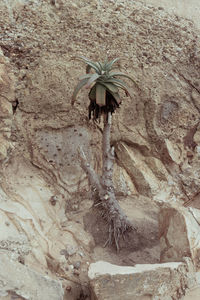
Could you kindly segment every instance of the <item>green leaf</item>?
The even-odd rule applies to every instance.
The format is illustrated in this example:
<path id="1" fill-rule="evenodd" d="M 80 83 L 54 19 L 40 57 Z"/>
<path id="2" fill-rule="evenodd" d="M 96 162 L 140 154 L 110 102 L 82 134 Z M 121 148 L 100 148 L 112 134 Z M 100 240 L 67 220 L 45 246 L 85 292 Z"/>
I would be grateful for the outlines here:
<path id="1" fill-rule="evenodd" d="M 96 84 L 96 102 L 101 108 L 101 106 L 105 106 L 106 104 L 106 89 L 103 85 L 99 84 Z"/>
<path id="2" fill-rule="evenodd" d="M 86 87 L 86 88 L 90 88 L 91 84 L 98 79 L 101 75 L 100 75 L 96 73 L 92 74 L 92 75 L 88 81 Z"/>
<path id="3" fill-rule="evenodd" d="M 106 69 L 109 71 L 112 67 L 114 63 L 120 59 L 121 58 L 117 58 L 113 59 L 113 60 L 108 62 L 106 65 Z"/>
<path id="4" fill-rule="evenodd" d="M 130 97 L 130 92 L 128 86 L 122 81 L 116 78 L 112 78 L 110 79 L 109 79 L 105 82 L 112 83 L 116 86 L 126 91 Z"/>
<path id="5" fill-rule="evenodd" d="M 113 78 L 109 78 L 105 81 L 109 83 L 110 83 L 123 85 L 125 88 L 129 88 L 128 87 L 125 82 L 124 82 L 121 80 L 117 78 L 111 77 Z"/>
<path id="6" fill-rule="evenodd" d="M 96 73 L 101 74 L 101 70 L 100 72 L 98 65 L 97 67 L 96 63 L 93 63 L 93 65 L 89 64 L 86 66 L 86 74 L 89 74 L 91 69 L 94 69 Z"/>
<path id="7" fill-rule="evenodd" d="M 101 72 L 102 74 L 103 68 L 103 64 L 101 62 L 97 62 L 98 65 Z"/>
<path id="8" fill-rule="evenodd" d="M 137 84 L 133 78 L 128 75 L 125 74 L 121 72 L 113 72 L 109 73 L 109 76 L 113 77 L 117 76 L 121 76 L 129 79 L 134 83 L 137 85 Z"/>
<path id="9" fill-rule="evenodd" d="M 120 93 L 114 93 L 110 92 L 111 94 L 115 99 L 118 104 L 122 101 L 121 100 L 119 94 Z"/>
<path id="10" fill-rule="evenodd" d="M 93 101 L 97 100 L 96 99 L 96 83 L 91 89 L 89 93 L 89 99 Z"/>
<path id="11" fill-rule="evenodd" d="M 88 66 L 86 68 L 86 73 L 89 73 L 91 68 L 93 68 L 99 75 L 101 72 L 101 71 L 97 63 L 94 62 L 82 56 L 78 56 L 77 58 L 85 62 Z"/>
<path id="12" fill-rule="evenodd" d="M 118 91 L 118 90 L 117 86 L 112 83 L 101 81 L 101 85 L 103 85 L 110 91 L 114 93 L 117 93 Z"/>
<path id="13" fill-rule="evenodd" d="M 76 97 L 78 93 L 83 86 L 87 84 L 88 80 L 88 78 L 84 78 L 86 79 L 81 80 L 77 85 L 74 90 L 72 97 L 71 104 L 73 105 L 76 99 Z"/>
<path id="14" fill-rule="evenodd" d="M 80 75 L 79 80 L 88 79 L 93 75 L 91 74 L 86 74 L 81 76 Z"/>

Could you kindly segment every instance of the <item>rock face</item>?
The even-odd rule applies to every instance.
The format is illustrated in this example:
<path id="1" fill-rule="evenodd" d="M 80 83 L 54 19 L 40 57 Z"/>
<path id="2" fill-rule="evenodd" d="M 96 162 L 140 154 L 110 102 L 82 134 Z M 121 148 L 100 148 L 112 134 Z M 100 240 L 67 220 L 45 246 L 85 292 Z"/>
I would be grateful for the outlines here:
<path id="1" fill-rule="evenodd" d="M 17 151 L 13 153 L 25 156 L 46 176 L 46 180 L 72 203 L 78 194 L 86 193 L 87 185 L 84 175 L 77 162 L 76 150 L 78 143 L 84 144 L 97 169 L 101 163 L 99 142 L 101 135 L 95 125 L 87 123 L 87 95 L 84 91 L 73 109 L 70 105 L 71 94 L 80 72 L 79 62 L 70 59 L 75 55 L 87 53 L 88 58 L 97 59 L 107 56 L 115 57 L 122 53 L 124 57 L 118 68 L 123 68 L 136 79 L 137 86 L 132 86 L 132 100 L 122 96 L 123 103 L 114 118 L 112 139 L 116 149 L 117 162 L 123 176 L 116 176 L 116 186 L 122 187 L 123 193 L 130 193 L 168 201 L 175 198 L 186 201 L 195 197 L 198 193 L 198 187 L 194 182 L 199 180 L 198 171 L 191 174 L 191 168 L 198 170 L 199 92 L 199 41 L 197 32 L 189 21 L 167 14 L 165 11 L 146 6 L 138 2 L 130 5 L 130 1 L 122 1 L 114 3 L 93 1 L 84 5 L 80 1 L 70 2 L 60 1 L 49 2 L 1 1 L 0 7 L 4 20 L 1 24 L 2 32 L 1 47 L 5 56 L 9 58 L 16 77 L 15 99 L 19 102 L 16 111 L 12 131 Z M 5 158 L 9 145 L 5 142 L 2 151 Z"/>
<path id="2" fill-rule="evenodd" d="M 40 274 L 19 263 L 17 263 L 11 259 L 9 259 L 7 255 L 1 251 L 0 256 L 0 280 L 1 284 L 0 289 L 0 295 L 1 299 L 25 299 L 36 300 L 40 299 L 59 300 L 63 300 L 63 290 L 59 281 L 53 280 L 47 276 L 43 276 Z"/>
<path id="3" fill-rule="evenodd" d="M 161 262 L 179 261 L 183 261 L 184 257 L 191 257 L 194 264 L 197 270 L 199 269 L 200 265 L 200 234 L 199 236 L 200 228 L 200 211 L 194 208 L 185 209 L 187 208 L 166 207 L 161 209 L 160 218 L 160 231 L 161 253 Z"/>
<path id="4" fill-rule="evenodd" d="M 90 279 L 90 283 L 93 294 L 92 300 L 148 300 L 159 299 L 163 300 L 178 299 L 185 293 L 185 289 L 189 286 L 192 286 L 195 282 L 195 276 L 188 278 L 188 267 L 182 263 L 171 263 L 148 265 L 137 265 L 134 267 L 122 267 L 114 265 L 101 261 L 89 265 L 90 266 L 88 275 Z"/>
<path id="5" fill-rule="evenodd" d="M 11 134 L 11 130 L 13 115 L 12 102 L 16 101 L 15 100 L 15 85 L 13 73 L 10 65 L 8 59 L 5 58 L 0 48 L 0 127 L 0 161 L 1 161 L 7 158 L 8 151 L 11 149 L 11 144 L 10 140 Z"/>
<path id="6" fill-rule="evenodd" d="M 153 5 L 154 6 L 159 7 L 160 10 L 164 8 L 165 9 L 171 13 L 173 13 L 177 15 L 177 16 L 184 17 L 193 21 L 194 21 L 197 27 L 200 28 L 199 15 L 198 16 L 199 8 L 199 1 L 197 0 L 192 0 L 189 2 L 186 0 L 163 0 L 162 2 L 158 0 L 145 0 L 144 2 L 147 4 Z"/>
<path id="7" fill-rule="evenodd" d="M 0 247 L 17 262 L 21 261 L 32 270 L 44 275 L 46 271 L 50 277 L 62 278 L 64 287 L 66 287 L 64 298 L 76 300 L 88 294 L 84 287 L 87 283 L 87 266 L 94 258 L 94 254 L 110 260 L 123 265 L 128 257 L 130 263 L 134 264 L 146 257 L 154 257 L 154 263 L 158 260 L 159 249 L 154 256 L 147 252 L 159 247 L 156 235 L 158 228 L 158 202 L 175 202 L 179 205 L 192 206 L 199 210 L 200 150 L 200 126 L 199 122 L 200 104 L 200 51 L 199 32 L 190 21 L 137 1 L 66 1 L 62 0 L 50 1 L 0 0 L 0 156 L 0 217 L 2 224 L 0 235 Z M 102 247 L 107 237 L 107 232 L 85 232 L 90 227 L 98 228 L 96 219 L 84 228 L 83 217 L 90 212 L 91 201 L 86 176 L 80 167 L 77 154 L 78 146 L 82 145 L 96 171 L 100 170 L 101 162 L 101 124 L 90 123 L 87 118 L 87 91 L 83 90 L 73 108 L 69 105 L 73 89 L 78 78 L 86 69 L 72 58 L 77 55 L 84 55 L 94 60 L 123 56 L 117 67 L 135 78 L 136 84 L 131 86 L 132 99 L 127 99 L 123 94 L 121 107 L 113 117 L 112 143 L 115 147 L 116 161 L 114 179 L 117 193 L 130 218 L 135 220 L 135 210 L 138 216 L 137 225 L 141 238 L 129 239 L 129 249 L 124 249 L 122 254 L 118 255 Z M 81 262 L 79 270 L 73 269 L 77 262 Z M 76 249 L 70 256 L 67 249 Z M 196 254 L 186 253 L 196 260 Z M 181 256 L 173 254 L 174 260 Z M 181 222 L 185 222 L 184 217 L 180 217 Z M 101 241 L 100 245 L 95 244 L 97 240 Z M 173 238 L 177 238 L 174 231 Z"/>

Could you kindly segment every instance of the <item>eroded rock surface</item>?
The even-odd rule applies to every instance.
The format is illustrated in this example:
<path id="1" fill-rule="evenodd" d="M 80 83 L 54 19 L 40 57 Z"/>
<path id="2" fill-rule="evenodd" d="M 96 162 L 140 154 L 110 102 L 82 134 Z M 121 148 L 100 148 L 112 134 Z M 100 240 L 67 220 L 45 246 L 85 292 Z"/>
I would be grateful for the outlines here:
<path id="1" fill-rule="evenodd" d="M 157 262 L 159 251 L 158 240 L 156 236 L 158 229 L 158 209 L 156 202 L 175 202 L 199 208 L 200 130 L 199 120 L 200 104 L 200 51 L 199 32 L 190 21 L 135 1 L 65 1 L 61 0 L 49 1 L 0 0 L 0 46 L 2 50 L 0 54 L 0 201 L 0 214 L 3 229 L 0 233 L 0 247 L 16 260 L 23 262 L 30 268 L 42 273 L 48 272 L 50 277 L 62 278 L 65 288 L 65 299 L 77 299 L 88 294 L 82 287 L 87 287 L 87 264 L 99 256 L 117 264 L 144 262 Z M 78 78 L 86 69 L 72 58 L 76 55 L 84 55 L 94 60 L 98 60 L 107 56 L 111 58 L 122 56 L 122 60 L 118 64 L 118 68 L 135 78 L 137 84 L 132 86 L 132 100 L 122 95 L 122 105 L 113 118 L 112 142 L 116 150 L 116 162 L 114 178 L 118 198 L 132 219 L 136 221 L 143 244 L 138 238 L 130 239 L 130 249 L 118 255 L 111 250 L 104 250 L 102 246 L 107 238 L 107 232 L 97 232 L 94 217 L 84 227 L 83 218 L 90 213 L 91 201 L 86 177 L 80 167 L 77 155 L 79 145 L 83 146 L 90 161 L 98 172 L 101 165 L 101 124 L 88 123 L 87 114 L 87 90 L 82 91 L 73 109 L 70 104 L 73 89 Z M 67 255 L 70 248 L 77 250 L 71 255 Z M 74 265 L 81 260 L 78 270 L 74 269 Z M 93 231 L 87 229 L 94 227 Z"/>
<path id="2" fill-rule="evenodd" d="M 14 103 L 15 99 L 15 83 L 13 73 L 8 58 L 7 60 L 0 48 L 0 161 L 5 160 L 7 157 L 9 150 L 11 150 L 12 144 L 10 140 L 11 134 L 11 129 L 13 116 L 13 112 L 12 103 Z"/>
<path id="3" fill-rule="evenodd" d="M 88 275 L 90 279 L 90 284 L 92 291 L 92 300 L 122 300 L 120 299 L 129 300 L 148 300 L 159 299 L 164 300 L 179 299 L 185 294 L 185 290 L 195 284 L 195 276 L 188 278 L 188 266 L 182 263 L 171 263 L 148 265 L 143 264 L 132 267 L 122 267 L 115 265 L 113 265 L 103 261 L 99 261 L 90 265 Z"/>
<path id="4" fill-rule="evenodd" d="M 48 277 L 38 273 L 19 263 L 14 261 L 1 251 L 0 254 L 0 296 L 2 300 L 5 299 L 11 300 L 12 299 L 23 299 L 36 300 L 40 299 L 59 300 L 63 300 L 63 291 L 61 283 Z"/>
<path id="5" fill-rule="evenodd" d="M 161 258 L 160 256 L 161 262 L 178 261 L 183 261 L 184 257 L 191 257 L 192 260 L 197 270 L 200 268 L 200 210 L 193 208 L 188 208 L 166 207 L 162 207 L 160 214 L 160 232 Z"/>

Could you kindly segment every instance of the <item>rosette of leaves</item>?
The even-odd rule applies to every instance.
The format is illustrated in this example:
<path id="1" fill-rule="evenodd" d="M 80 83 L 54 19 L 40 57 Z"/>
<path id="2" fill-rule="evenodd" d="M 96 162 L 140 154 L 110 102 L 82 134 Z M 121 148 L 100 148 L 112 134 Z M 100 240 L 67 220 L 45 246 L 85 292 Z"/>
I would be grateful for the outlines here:
<path id="1" fill-rule="evenodd" d="M 88 106 L 89 116 L 89 120 L 93 115 L 93 120 L 100 118 L 101 114 L 108 114 L 108 112 L 113 113 L 119 106 L 121 102 L 119 91 L 120 89 L 125 92 L 126 96 L 130 96 L 130 93 L 128 87 L 125 82 L 120 79 L 120 77 L 124 77 L 129 79 L 135 83 L 135 81 L 129 76 L 123 73 L 118 71 L 114 71 L 115 68 L 114 63 L 120 59 L 116 58 L 110 61 L 100 62 L 95 62 L 88 59 L 82 56 L 77 58 L 86 63 L 86 74 L 80 77 L 79 80 L 80 80 L 74 90 L 72 98 L 72 105 L 73 105 L 80 90 L 85 86 L 85 88 L 90 90 L 89 93 L 90 105 Z"/>

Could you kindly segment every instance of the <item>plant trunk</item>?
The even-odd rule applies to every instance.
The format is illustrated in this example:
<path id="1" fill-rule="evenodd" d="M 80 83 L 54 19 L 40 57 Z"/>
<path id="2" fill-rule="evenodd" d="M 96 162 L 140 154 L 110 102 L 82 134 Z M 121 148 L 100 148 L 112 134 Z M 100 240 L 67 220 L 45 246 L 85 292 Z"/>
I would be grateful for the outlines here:
<path id="1" fill-rule="evenodd" d="M 82 149 L 80 151 L 81 165 L 83 169 L 86 173 L 88 177 L 89 183 L 92 189 L 94 201 L 94 206 L 99 209 L 101 215 L 105 220 L 107 222 L 109 231 L 108 238 L 105 244 L 105 247 L 108 243 L 110 245 L 114 243 L 118 251 L 119 249 L 119 243 L 120 237 L 124 237 L 124 234 L 128 231 L 135 229 L 121 208 L 116 198 L 115 193 L 113 182 L 113 170 L 115 157 L 114 156 L 114 147 L 111 147 L 110 144 L 111 124 L 112 118 L 111 113 L 106 114 L 108 115 L 104 115 L 104 125 L 102 143 L 102 156 L 103 162 L 102 169 L 102 173 L 100 179 L 99 177 L 89 163 L 87 162 L 86 157 Z"/>

